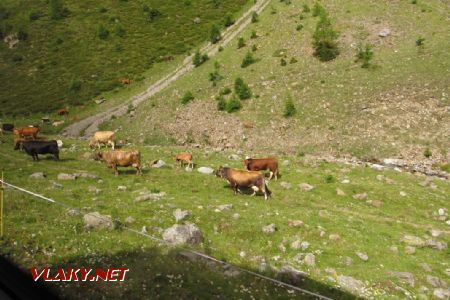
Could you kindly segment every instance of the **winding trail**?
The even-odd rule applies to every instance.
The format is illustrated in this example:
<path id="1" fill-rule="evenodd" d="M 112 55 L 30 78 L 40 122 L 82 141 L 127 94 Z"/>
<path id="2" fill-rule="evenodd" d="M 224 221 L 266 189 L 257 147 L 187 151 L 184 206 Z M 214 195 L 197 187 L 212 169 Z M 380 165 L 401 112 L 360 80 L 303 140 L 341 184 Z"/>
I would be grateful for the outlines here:
<path id="1" fill-rule="evenodd" d="M 118 117 L 124 115 L 127 111 L 130 104 L 136 107 L 140 104 L 167 87 L 181 77 L 194 69 L 192 62 L 193 54 L 185 59 L 179 67 L 164 77 L 154 83 L 144 91 L 134 96 L 129 100 L 117 106 L 84 119 L 70 125 L 63 130 L 63 135 L 71 137 L 79 137 L 84 130 L 84 137 L 91 137 L 98 129 L 99 125 L 109 120 L 114 116 Z M 255 4 L 246 11 L 236 22 L 222 33 L 222 38 L 220 42 L 216 44 L 209 43 L 200 50 L 203 53 L 207 53 L 210 58 L 217 53 L 220 46 L 224 47 L 229 43 L 251 23 L 251 16 L 253 12 L 260 14 L 270 2 L 270 0 L 258 0 Z"/>

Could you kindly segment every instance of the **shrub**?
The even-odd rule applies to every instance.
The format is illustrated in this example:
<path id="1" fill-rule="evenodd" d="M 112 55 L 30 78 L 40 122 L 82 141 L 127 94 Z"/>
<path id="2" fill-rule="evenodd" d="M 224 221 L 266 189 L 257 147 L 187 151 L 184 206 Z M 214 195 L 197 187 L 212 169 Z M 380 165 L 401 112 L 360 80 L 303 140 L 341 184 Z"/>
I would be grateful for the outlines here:
<path id="1" fill-rule="evenodd" d="M 98 31 L 98 37 L 103 40 L 107 39 L 109 35 L 109 31 L 104 27 L 105 26 L 101 24 L 100 26 L 99 24 Z"/>
<path id="2" fill-rule="evenodd" d="M 297 25 L 296 30 L 298 31 L 302 30 L 304 26 L 302 24 L 298 24 L 300 25 Z"/>
<path id="3" fill-rule="evenodd" d="M 181 103 L 184 104 L 186 104 L 195 99 L 194 98 L 194 97 L 192 93 L 193 92 L 187 91 L 181 99 Z"/>
<path id="4" fill-rule="evenodd" d="M 258 37 L 256 32 L 257 31 L 253 30 L 250 37 L 252 39 L 256 39 Z"/>
<path id="5" fill-rule="evenodd" d="M 235 21 L 232 17 L 231 15 L 227 15 L 225 18 L 224 22 L 224 26 L 227 27 L 228 27 L 234 24 L 235 22 Z"/>
<path id="6" fill-rule="evenodd" d="M 255 12 L 252 13 L 251 22 L 254 23 L 255 23 L 259 21 L 259 17 L 257 13 Z"/>
<path id="7" fill-rule="evenodd" d="M 143 9 L 146 11 L 147 16 L 147 20 L 150 22 L 152 22 L 158 17 L 162 15 L 160 11 L 158 9 L 152 8 L 146 8 L 146 4 Z"/>
<path id="8" fill-rule="evenodd" d="M 105 13 L 109 10 L 108 9 L 104 7 L 100 7 L 102 8 L 99 8 L 99 12 L 101 13 Z"/>
<path id="9" fill-rule="evenodd" d="M 424 45 L 425 38 L 424 38 L 420 36 L 419 36 L 415 43 L 417 44 L 415 45 L 419 47 Z"/>
<path id="10" fill-rule="evenodd" d="M 221 3 L 221 0 L 212 0 L 213 6 L 215 8 L 219 8 Z"/>
<path id="11" fill-rule="evenodd" d="M 411 3 L 412 4 L 417 4 L 419 2 L 416 0 L 412 0 Z"/>
<path id="12" fill-rule="evenodd" d="M 292 57 L 290 61 L 290 64 L 293 64 L 299 62 L 294 58 L 296 57 Z"/>
<path id="13" fill-rule="evenodd" d="M 251 48 L 253 52 L 256 52 L 258 48 L 257 47 L 255 44 L 251 46 L 253 47 Z"/>
<path id="14" fill-rule="evenodd" d="M 218 95 L 220 96 L 216 97 L 217 103 L 217 109 L 220 111 L 225 111 L 227 106 L 227 104 L 225 98 L 224 99 L 223 95 Z"/>
<path id="15" fill-rule="evenodd" d="M 82 86 L 82 82 L 79 80 L 74 79 L 70 84 L 69 89 L 70 92 L 76 93 L 80 91 Z"/>
<path id="16" fill-rule="evenodd" d="M 280 65 L 282 66 L 286 66 L 287 64 L 286 60 L 283 58 L 281 58 L 280 61 Z"/>
<path id="17" fill-rule="evenodd" d="M 318 2 L 317 1 L 313 7 L 312 16 L 315 17 L 319 16 L 326 15 L 326 12 L 324 7 Z"/>
<path id="18" fill-rule="evenodd" d="M 430 158 L 432 155 L 432 151 L 428 148 L 426 148 L 424 152 L 424 156 L 427 158 Z"/>
<path id="19" fill-rule="evenodd" d="M 209 59 L 206 53 L 202 55 L 198 49 L 197 52 L 194 54 L 193 61 L 194 66 L 197 67 L 204 63 L 205 62 Z"/>
<path id="20" fill-rule="evenodd" d="M 240 110 L 242 108 L 242 104 L 239 98 L 238 98 L 234 96 L 229 99 L 229 100 L 226 104 L 226 110 L 229 114 L 230 113 Z"/>
<path id="21" fill-rule="evenodd" d="M 218 51 L 221 52 L 222 52 L 224 48 L 221 46 L 219 46 Z"/>
<path id="22" fill-rule="evenodd" d="M 304 20 L 304 18 L 305 18 L 303 14 L 300 14 L 299 16 L 299 20 Z"/>
<path id="23" fill-rule="evenodd" d="M 56 20 L 58 20 L 68 16 L 70 13 L 70 11 L 65 7 L 63 5 L 61 0 L 51 0 L 49 1 L 50 9 L 50 13 L 51 19 Z"/>
<path id="24" fill-rule="evenodd" d="M 223 78 L 224 77 L 220 75 L 217 69 L 213 72 L 209 73 L 209 81 L 211 81 L 213 86 L 216 86 L 218 81 L 222 80 Z"/>
<path id="25" fill-rule="evenodd" d="M 252 94 L 250 89 L 246 83 L 244 82 L 242 78 L 238 77 L 239 78 L 236 78 L 234 85 L 234 89 L 236 93 L 241 100 L 243 100 L 251 98 Z"/>
<path id="26" fill-rule="evenodd" d="M 34 12 L 30 12 L 29 16 L 29 20 L 32 21 L 38 20 L 41 16 L 39 12 L 33 11 Z"/>
<path id="27" fill-rule="evenodd" d="M 331 183 L 335 182 L 335 179 L 333 175 L 330 174 L 325 177 L 325 182 L 327 183 Z"/>
<path id="28" fill-rule="evenodd" d="M 126 32 L 126 31 L 122 25 L 121 24 L 117 24 L 115 28 L 115 34 L 120 37 L 121 37 L 125 36 Z"/>
<path id="29" fill-rule="evenodd" d="M 325 12 L 321 14 L 321 18 L 317 24 L 316 29 L 313 35 L 313 46 L 315 50 L 314 55 L 322 61 L 329 61 L 335 59 L 339 54 L 339 50 L 337 41 L 338 33 L 332 29 L 331 21 Z"/>
<path id="30" fill-rule="evenodd" d="M 310 7 L 306 4 L 304 4 L 303 7 L 303 12 L 305 13 L 309 13 L 311 11 Z"/>
<path id="31" fill-rule="evenodd" d="M 243 37 L 241 37 L 238 39 L 238 43 L 237 48 L 239 49 L 245 47 L 246 43 L 245 45 L 245 41 Z"/>
<path id="32" fill-rule="evenodd" d="M 241 65 L 242 68 L 245 68 L 250 65 L 256 62 L 256 60 L 253 56 L 252 52 L 247 52 L 247 53 L 244 58 Z"/>
<path id="33" fill-rule="evenodd" d="M 211 29 L 210 35 L 210 39 L 211 43 L 215 44 L 216 43 L 221 39 L 221 35 L 220 30 L 216 25 L 213 25 Z"/>
<path id="34" fill-rule="evenodd" d="M 360 46 L 358 47 L 358 51 L 356 57 L 357 58 L 356 61 L 357 62 L 361 61 L 362 63 L 361 67 L 364 68 L 368 68 L 370 65 L 370 61 L 373 57 L 374 54 L 371 45 L 368 44 L 364 47 Z"/>
<path id="35" fill-rule="evenodd" d="M 295 106 L 291 97 L 288 97 L 286 101 L 285 100 L 284 111 L 283 116 L 286 118 L 291 117 L 296 114 L 296 110 Z"/>
<path id="36" fill-rule="evenodd" d="M 221 90 L 220 94 L 223 95 L 227 95 L 231 93 L 233 91 L 228 87 L 224 88 L 223 90 Z"/>

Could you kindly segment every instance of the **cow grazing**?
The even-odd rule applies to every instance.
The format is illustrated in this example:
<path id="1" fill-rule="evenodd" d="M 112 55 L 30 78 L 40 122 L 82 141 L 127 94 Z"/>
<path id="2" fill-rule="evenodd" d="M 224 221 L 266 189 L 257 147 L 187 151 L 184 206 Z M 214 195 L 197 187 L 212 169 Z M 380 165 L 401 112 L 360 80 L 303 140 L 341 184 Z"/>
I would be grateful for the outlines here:
<path id="1" fill-rule="evenodd" d="M 123 78 L 125 79 L 121 79 L 121 83 L 125 85 L 129 85 L 131 82 L 129 78 Z"/>
<path id="2" fill-rule="evenodd" d="M 7 123 L 3 123 L 2 126 L 2 130 L 5 132 L 12 132 L 14 128 L 14 125 L 12 124 Z"/>
<path id="3" fill-rule="evenodd" d="M 49 141 L 28 141 L 20 139 L 16 141 L 14 150 L 24 150 L 28 155 L 32 156 L 34 160 L 39 161 L 38 154 L 54 154 L 55 160 L 59 160 L 59 150 L 58 146 L 57 141 L 53 140 Z"/>
<path id="4" fill-rule="evenodd" d="M 59 109 L 58 111 L 57 109 L 57 114 L 61 116 L 69 114 L 69 111 L 66 109 Z"/>
<path id="5" fill-rule="evenodd" d="M 258 171 L 249 171 L 234 169 L 228 167 L 224 167 L 220 166 L 216 174 L 218 176 L 222 178 L 227 180 L 234 191 L 235 196 L 239 191 L 240 193 L 239 187 L 250 188 L 254 191 L 253 192 L 252 197 L 259 191 L 263 193 L 266 201 L 270 195 L 271 197 L 271 192 L 268 188 L 263 174 Z"/>
<path id="6" fill-rule="evenodd" d="M 273 158 L 262 158 L 258 159 L 248 158 L 243 161 L 243 163 L 247 170 L 252 171 L 256 171 L 269 170 L 270 172 L 269 180 L 273 179 L 274 176 L 277 181 L 278 177 L 278 163 L 277 159 Z"/>
<path id="7" fill-rule="evenodd" d="M 185 163 L 187 163 L 187 166 L 192 168 L 194 167 L 193 158 L 192 154 L 188 153 L 179 153 L 175 156 L 174 160 L 180 163 L 180 167 Z"/>
<path id="8" fill-rule="evenodd" d="M 31 138 L 36 139 L 39 132 L 40 132 L 40 128 L 37 126 L 31 126 L 27 127 L 19 128 L 14 128 L 12 133 L 20 138 Z"/>
<path id="9" fill-rule="evenodd" d="M 100 150 L 101 144 L 110 145 L 111 145 L 113 150 L 115 149 L 115 143 L 114 141 L 115 137 L 115 133 L 112 131 L 97 131 L 91 138 L 89 144 L 90 148 L 93 148 L 97 146 Z"/>
<path id="10" fill-rule="evenodd" d="M 136 150 L 111 150 L 113 151 L 99 152 L 95 155 L 97 159 L 102 160 L 106 163 L 108 167 L 113 169 L 116 176 L 120 174 L 119 173 L 117 167 L 129 167 L 131 166 L 137 168 L 137 175 L 142 174 L 142 169 L 141 165 L 140 152 Z"/>

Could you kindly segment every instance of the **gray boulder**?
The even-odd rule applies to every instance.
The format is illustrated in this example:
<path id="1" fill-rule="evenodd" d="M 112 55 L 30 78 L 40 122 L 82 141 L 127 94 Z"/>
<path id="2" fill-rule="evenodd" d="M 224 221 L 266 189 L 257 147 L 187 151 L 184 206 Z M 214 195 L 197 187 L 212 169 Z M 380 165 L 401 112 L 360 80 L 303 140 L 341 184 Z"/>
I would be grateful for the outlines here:
<path id="1" fill-rule="evenodd" d="M 276 230 L 277 232 L 277 228 L 276 225 L 272 223 L 272 224 L 265 226 L 262 227 L 262 231 L 266 234 L 273 234 Z"/>
<path id="2" fill-rule="evenodd" d="M 191 215 L 191 212 L 187 210 L 176 209 L 173 213 L 174 216 L 176 221 L 178 222 L 183 220 L 187 218 Z"/>
<path id="3" fill-rule="evenodd" d="M 214 173 L 214 169 L 213 169 L 209 167 L 200 167 L 196 170 L 199 172 L 203 174 L 212 174 Z"/>
<path id="4" fill-rule="evenodd" d="M 182 225 L 176 224 L 171 227 L 164 230 L 162 235 L 164 240 L 170 244 L 175 245 L 180 245 L 187 244 L 194 245 L 199 244 L 203 242 L 203 235 L 199 228 L 194 224 L 190 224 Z"/>
<path id="5" fill-rule="evenodd" d="M 73 174 L 61 173 L 57 175 L 57 179 L 60 180 L 75 180 L 77 177 Z"/>
<path id="6" fill-rule="evenodd" d="M 347 276 L 341 275 L 337 277 L 337 281 L 340 286 L 345 289 L 356 294 L 360 295 L 364 294 L 365 288 L 365 286 L 363 282 L 354 278 L 350 276 Z"/>
<path id="7" fill-rule="evenodd" d="M 115 228 L 116 226 L 111 217 L 112 216 L 106 215 L 102 215 L 98 212 L 94 212 L 86 214 L 83 217 L 86 229 L 104 229 L 111 230 Z"/>
<path id="8" fill-rule="evenodd" d="M 45 179 L 46 177 L 46 175 L 42 172 L 37 172 L 32 174 L 28 177 L 35 179 Z"/>

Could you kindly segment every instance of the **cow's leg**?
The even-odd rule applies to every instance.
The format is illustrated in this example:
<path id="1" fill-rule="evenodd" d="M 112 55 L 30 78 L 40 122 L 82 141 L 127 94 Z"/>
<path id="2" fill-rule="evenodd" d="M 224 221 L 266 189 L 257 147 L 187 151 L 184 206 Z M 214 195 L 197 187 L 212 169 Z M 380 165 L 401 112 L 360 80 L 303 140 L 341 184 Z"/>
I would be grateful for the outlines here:
<path id="1" fill-rule="evenodd" d="M 269 179 L 270 181 L 273 177 L 274 174 L 271 170 L 269 173 Z"/>
<path id="2" fill-rule="evenodd" d="M 251 187 L 253 191 L 253 194 L 250 196 L 254 196 L 257 194 L 255 193 L 259 191 L 259 188 L 257 186 L 253 186 Z"/>
<path id="3" fill-rule="evenodd" d="M 141 166 L 138 166 L 136 167 L 137 171 L 136 175 L 141 175 L 142 173 L 142 171 Z"/>
<path id="4" fill-rule="evenodd" d="M 35 155 L 36 161 L 39 161 L 39 158 L 37 153 L 33 154 Z"/>
<path id="5" fill-rule="evenodd" d="M 55 153 L 54 156 L 55 156 L 55 160 L 59 160 L 59 153 Z"/>
<path id="6" fill-rule="evenodd" d="M 115 176 L 118 176 L 119 174 L 118 169 L 116 164 L 114 164 L 112 165 L 114 172 Z"/>

